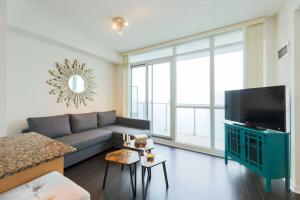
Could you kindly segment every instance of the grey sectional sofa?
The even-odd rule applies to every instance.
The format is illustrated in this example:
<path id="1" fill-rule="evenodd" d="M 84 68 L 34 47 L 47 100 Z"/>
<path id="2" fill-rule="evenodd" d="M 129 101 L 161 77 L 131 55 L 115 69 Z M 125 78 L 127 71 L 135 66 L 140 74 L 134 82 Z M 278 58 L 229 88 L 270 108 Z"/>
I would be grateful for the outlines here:
<path id="1" fill-rule="evenodd" d="M 123 142 L 122 135 L 123 133 L 128 134 L 133 137 L 138 134 L 143 134 L 150 135 L 150 121 L 146 120 L 141 120 L 121 117 L 117 117 L 115 111 L 110 111 L 106 112 L 78 114 L 70 114 L 55 116 L 32 118 L 27 118 L 28 128 L 23 130 L 24 133 L 33 131 L 70 145 L 78 150 L 74 153 L 70 154 L 65 157 L 65 168 L 113 147 L 120 148 Z"/>

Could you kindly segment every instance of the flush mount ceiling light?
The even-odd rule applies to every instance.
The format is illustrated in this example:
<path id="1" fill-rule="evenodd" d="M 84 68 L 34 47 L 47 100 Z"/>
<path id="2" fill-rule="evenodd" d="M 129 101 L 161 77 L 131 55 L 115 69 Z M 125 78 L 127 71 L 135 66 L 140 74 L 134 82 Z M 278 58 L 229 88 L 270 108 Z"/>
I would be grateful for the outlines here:
<path id="1" fill-rule="evenodd" d="M 123 30 L 125 26 L 126 27 L 130 24 L 126 21 L 125 20 L 125 19 L 121 17 L 114 17 L 112 20 L 112 28 L 118 32 L 118 34 L 122 35 L 123 34 Z"/>

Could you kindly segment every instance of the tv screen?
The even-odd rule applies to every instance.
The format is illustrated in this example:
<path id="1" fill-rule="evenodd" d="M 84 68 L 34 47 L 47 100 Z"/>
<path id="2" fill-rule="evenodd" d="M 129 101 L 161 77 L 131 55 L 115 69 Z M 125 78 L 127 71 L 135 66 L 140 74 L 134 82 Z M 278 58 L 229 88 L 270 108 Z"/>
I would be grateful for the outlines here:
<path id="1" fill-rule="evenodd" d="M 286 117 L 286 107 L 285 90 L 285 86 L 275 86 L 271 87 L 255 88 L 239 90 L 225 91 L 225 119 L 228 120 L 245 124 L 251 126 L 282 131 L 286 131 L 286 125 L 285 121 Z"/>

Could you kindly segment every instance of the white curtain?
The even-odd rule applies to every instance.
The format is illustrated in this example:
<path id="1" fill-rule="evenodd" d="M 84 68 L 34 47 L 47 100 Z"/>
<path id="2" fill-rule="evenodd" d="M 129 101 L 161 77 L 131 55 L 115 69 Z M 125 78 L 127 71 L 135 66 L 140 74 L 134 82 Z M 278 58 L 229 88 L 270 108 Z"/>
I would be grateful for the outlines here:
<path id="1" fill-rule="evenodd" d="M 129 67 L 129 60 L 128 55 L 124 55 L 123 58 L 122 66 L 123 76 L 123 101 L 122 105 L 123 109 L 123 116 L 128 117 L 130 113 L 129 112 L 129 101 L 130 93 L 129 82 L 130 78 Z"/>
<path id="2" fill-rule="evenodd" d="M 261 24 L 257 24 L 249 26 L 245 28 L 245 37 L 244 54 L 245 76 L 245 87 L 247 88 L 258 87 L 262 87 L 264 84 L 264 23 L 259 23 Z"/>

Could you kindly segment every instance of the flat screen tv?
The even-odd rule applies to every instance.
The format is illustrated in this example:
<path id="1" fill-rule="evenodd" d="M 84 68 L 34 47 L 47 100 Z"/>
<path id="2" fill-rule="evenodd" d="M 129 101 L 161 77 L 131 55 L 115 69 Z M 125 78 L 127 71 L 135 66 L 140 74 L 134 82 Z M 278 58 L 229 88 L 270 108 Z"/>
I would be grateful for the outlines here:
<path id="1" fill-rule="evenodd" d="M 257 128 L 270 129 L 285 132 L 286 130 L 286 99 L 285 86 L 271 86 L 273 87 L 268 87 L 245 89 L 239 90 L 225 91 L 225 119 L 235 122 L 241 123 L 245 125 Z"/>

